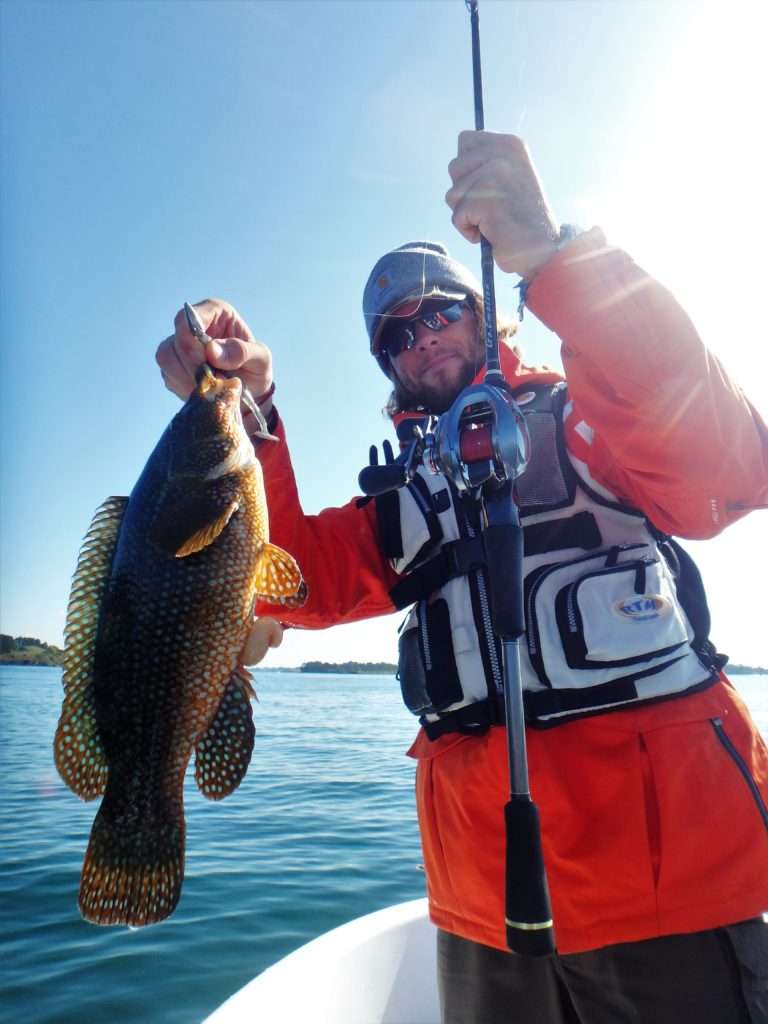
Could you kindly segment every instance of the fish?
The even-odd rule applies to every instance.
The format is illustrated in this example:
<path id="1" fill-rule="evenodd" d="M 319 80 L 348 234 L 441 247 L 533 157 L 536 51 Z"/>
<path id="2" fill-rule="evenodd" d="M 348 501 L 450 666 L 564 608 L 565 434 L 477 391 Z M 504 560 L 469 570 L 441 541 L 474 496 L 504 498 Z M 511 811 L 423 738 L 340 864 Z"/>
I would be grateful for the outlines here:
<path id="1" fill-rule="evenodd" d="M 78 901 L 82 917 L 95 924 L 142 926 L 165 920 L 178 905 L 184 874 L 185 842 L 183 782 L 193 751 L 197 786 L 205 798 L 221 801 L 238 787 L 246 773 L 254 747 L 251 676 L 240 660 L 251 629 L 256 600 L 296 607 L 306 600 L 307 588 L 294 557 L 271 542 L 261 466 L 241 420 L 241 381 L 218 376 L 203 362 L 190 397 L 165 430 L 129 496 L 111 496 L 99 507 L 85 536 L 73 576 L 64 635 L 63 704 L 54 740 L 54 761 L 65 784 L 84 801 L 103 797 L 94 820 L 82 868 Z"/>

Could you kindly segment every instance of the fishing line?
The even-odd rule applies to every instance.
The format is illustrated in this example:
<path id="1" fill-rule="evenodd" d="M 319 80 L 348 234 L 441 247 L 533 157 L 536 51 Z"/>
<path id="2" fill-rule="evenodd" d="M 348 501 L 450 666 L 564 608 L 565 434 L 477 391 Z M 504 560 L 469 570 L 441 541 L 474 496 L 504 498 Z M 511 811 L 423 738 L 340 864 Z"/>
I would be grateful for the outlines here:
<path id="1" fill-rule="evenodd" d="M 412 319 L 418 312 L 427 298 L 426 293 L 426 259 L 428 251 L 428 246 L 441 243 L 436 243 L 429 239 L 423 239 L 423 245 L 424 251 L 422 257 L 420 295 L 417 301 L 417 305 L 415 309 L 404 314 L 393 311 L 379 314 L 380 319 Z M 364 315 L 371 315 L 368 309 L 364 309 Z"/>

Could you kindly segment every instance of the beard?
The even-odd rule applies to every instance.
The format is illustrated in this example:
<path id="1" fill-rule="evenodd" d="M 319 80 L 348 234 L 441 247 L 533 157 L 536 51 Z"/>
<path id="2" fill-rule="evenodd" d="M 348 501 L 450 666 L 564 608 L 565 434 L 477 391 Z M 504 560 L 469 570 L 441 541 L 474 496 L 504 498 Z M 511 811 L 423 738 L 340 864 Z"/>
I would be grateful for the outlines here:
<path id="1" fill-rule="evenodd" d="M 458 373 L 438 370 L 432 383 L 420 382 L 416 385 L 410 385 L 393 375 L 394 395 L 400 410 L 407 411 L 422 409 L 434 414 L 439 415 L 447 411 L 464 388 L 471 384 L 483 362 L 483 349 L 479 343 L 474 359 L 466 359 L 462 364 Z"/>

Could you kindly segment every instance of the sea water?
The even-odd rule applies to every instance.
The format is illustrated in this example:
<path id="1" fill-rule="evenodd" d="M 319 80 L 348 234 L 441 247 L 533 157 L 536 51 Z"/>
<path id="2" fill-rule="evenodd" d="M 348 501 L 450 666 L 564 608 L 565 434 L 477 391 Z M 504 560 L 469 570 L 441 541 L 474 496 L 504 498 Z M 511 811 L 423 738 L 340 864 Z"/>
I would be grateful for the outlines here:
<path id="1" fill-rule="evenodd" d="M 82 804 L 60 781 L 52 761 L 52 740 L 61 704 L 61 674 L 59 669 L 0 666 L 0 954 L 0 1021 L 42 1024 L 195 1024 L 266 966 L 310 939 L 350 919 L 391 904 L 425 895 L 413 795 L 414 762 L 404 755 L 415 733 L 415 722 L 400 702 L 396 680 L 388 676 L 351 676 L 256 672 L 256 745 L 248 774 L 239 789 L 220 804 L 204 800 L 189 774 L 186 787 L 187 843 L 186 876 L 178 909 L 166 922 L 148 928 L 98 927 L 82 921 L 76 906 L 80 869 L 97 803 Z M 750 706 L 763 734 L 768 736 L 768 676 L 734 676 L 734 681 Z"/>

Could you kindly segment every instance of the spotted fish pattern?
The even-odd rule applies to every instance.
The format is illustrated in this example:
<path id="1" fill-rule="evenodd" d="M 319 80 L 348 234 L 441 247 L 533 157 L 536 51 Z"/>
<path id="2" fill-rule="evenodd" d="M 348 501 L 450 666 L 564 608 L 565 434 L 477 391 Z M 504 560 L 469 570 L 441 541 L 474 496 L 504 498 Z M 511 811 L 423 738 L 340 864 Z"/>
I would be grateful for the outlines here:
<path id="1" fill-rule="evenodd" d="M 66 785 L 85 801 L 103 797 L 93 825 L 81 876 L 79 905 L 84 918 L 97 924 L 145 925 L 165 919 L 178 904 L 184 873 L 185 835 L 183 784 L 190 757 L 195 753 L 195 781 L 205 797 L 218 801 L 236 790 L 248 769 L 254 743 L 250 676 L 239 660 L 251 626 L 256 599 L 296 606 L 306 600 L 306 587 L 293 556 L 270 543 L 261 467 L 241 422 L 239 381 L 217 378 L 205 364 L 199 372 L 195 391 L 161 437 L 130 497 L 109 497 L 98 510 L 84 540 L 73 579 L 65 629 L 64 700 L 54 743 L 55 762 Z"/>

